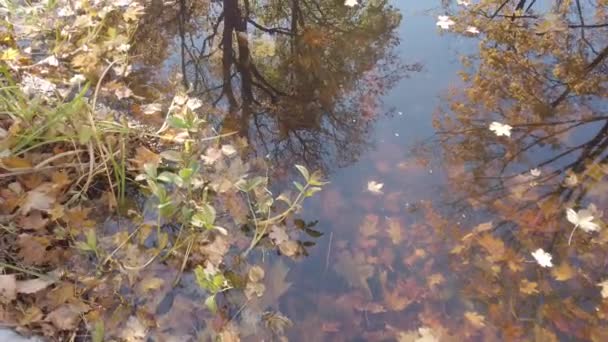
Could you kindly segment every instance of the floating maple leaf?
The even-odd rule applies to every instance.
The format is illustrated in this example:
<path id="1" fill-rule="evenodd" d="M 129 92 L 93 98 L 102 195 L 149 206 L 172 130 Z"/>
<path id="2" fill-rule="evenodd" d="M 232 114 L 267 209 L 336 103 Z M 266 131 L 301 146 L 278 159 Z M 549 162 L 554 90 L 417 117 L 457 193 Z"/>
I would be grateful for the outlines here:
<path id="1" fill-rule="evenodd" d="M 457 4 L 462 6 L 467 7 L 471 5 L 471 1 L 469 0 L 457 0 Z"/>
<path id="2" fill-rule="evenodd" d="M 379 183 L 375 181 L 369 181 L 367 184 L 367 190 L 375 194 L 382 194 L 382 189 L 384 185 L 383 183 Z"/>
<path id="3" fill-rule="evenodd" d="M 473 26 L 468 26 L 465 31 L 472 34 L 479 34 L 480 32 L 478 28 Z"/>
<path id="4" fill-rule="evenodd" d="M 608 280 L 604 280 L 604 281 L 597 284 L 597 286 L 601 287 L 601 294 L 602 298 L 608 298 Z"/>
<path id="5" fill-rule="evenodd" d="M 595 206 L 591 205 L 590 204 L 589 208 L 580 210 L 577 212 L 571 208 L 567 208 L 566 212 L 568 221 L 575 225 L 569 237 L 568 241 L 568 245 L 570 245 L 573 236 L 576 229 L 579 227 L 584 231 L 588 233 L 595 231 L 599 231 L 600 227 L 597 223 L 593 222 L 594 218 Z"/>
<path id="6" fill-rule="evenodd" d="M 186 105 L 191 111 L 195 111 L 196 109 L 201 108 L 203 104 L 201 100 L 197 98 L 189 98 L 186 103 Z"/>
<path id="7" fill-rule="evenodd" d="M 553 265 L 551 259 L 552 261 L 552 256 L 541 248 L 540 248 L 533 252 L 532 255 L 540 266 L 543 267 L 552 267 Z"/>
<path id="8" fill-rule="evenodd" d="M 436 24 L 438 26 L 445 30 L 449 29 L 449 28 L 455 24 L 455 22 L 448 17 L 450 16 L 445 16 L 441 15 L 443 16 L 438 16 L 438 20 Z"/>
<path id="9" fill-rule="evenodd" d="M 511 135 L 512 126 L 508 125 L 509 124 L 504 124 L 494 121 L 489 125 L 489 129 L 494 132 L 497 136 L 506 136 L 510 137 Z"/>
<path id="10" fill-rule="evenodd" d="M 356 0 L 346 0 L 344 3 L 344 5 L 349 7 L 353 7 L 357 5 L 358 5 L 358 1 Z"/>

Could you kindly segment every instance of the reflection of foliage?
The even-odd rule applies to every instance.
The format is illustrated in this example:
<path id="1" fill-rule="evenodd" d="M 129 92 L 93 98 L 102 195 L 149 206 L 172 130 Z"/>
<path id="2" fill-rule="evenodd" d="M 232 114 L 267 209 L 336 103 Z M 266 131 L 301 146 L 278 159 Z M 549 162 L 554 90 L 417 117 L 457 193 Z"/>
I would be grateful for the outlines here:
<path id="1" fill-rule="evenodd" d="M 606 170 L 608 117 L 606 111 L 606 91 L 608 84 L 608 21 L 605 4 L 578 1 L 556 2 L 549 10 L 534 1 L 500 1 L 484 2 L 471 6 L 454 17 L 457 31 L 470 25 L 478 27 L 482 34 L 478 55 L 465 58 L 465 65 L 470 69 L 461 73 L 466 89 L 451 95 L 447 113 L 435 118 L 440 134 L 440 142 L 451 180 L 449 184 L 475 208 L 488 209 L 499 216 L 494 225 L 475 230 L 463 238 L 453 251 L 461 260 L 453 265 L 458 272 L 473 272 L 464 285 L 469 296 L 484 304 L 492 321 L 508 330 L 508 337 L 519 338 L 531 327 L 540 340 L 553 340 L 559 337 L 605 340 L 606 309 L 604 305 L 595 310 L 586 309 L 587 301 L 601 301 L 597 284 L 603 279 L 596 260 L 606 258 L 606 230 L 576 235 L 570 247 L 567 238 L 573 226 L 566 223 L 566 208 L 583 207 L 593 201 L 600 209 L 606 206 Z M 538 265 L 524 263 L 539 246 L 551 253 L 557 266 L 550 275 L 534 270 Z M 498 137 L 488 129 L 493 120 L 513 126 L 511 137 Z M 577 286 L 577 291 L 570 292 L 571 286 Z M 595 219 L 602 214 L 595 211 Z M 579 266 L 573 271 L 572 264 Z"/>
<path id="2" fill-rule="evenodd" d="M 202 5 L 181 0 L 178 8 L 168 7 L 157 12 L 163 17 L 173 20 L 172 24 L 161 28 L 171 35 L 177 34 L 179 42 L 179 61 L 184 82 L 193 93 L 227 110 L 227 115 L 221 123 L 224 129 L 239 131 L 261 155 L 269 154 L 277 169 L 298 161 L 314 168 L 326 168 L 355 161 L 368 142 L 369 124 L 378 111 L 379 98 L 402 74 L 391 49 L 398 42 L 394 31 L 400 21 L 400 14 L 385 1 L 373 1 L 354 9 L 347 8 L 339 2 L 293 1 L 275 3 L 226 0 L 221 3 Z M 141 40 L 146 42 L 148 33 L 157 33 L 157 22 L 151 22 L 140 29 Z M 174 63 L 173 56 L 168 61 Z"/>

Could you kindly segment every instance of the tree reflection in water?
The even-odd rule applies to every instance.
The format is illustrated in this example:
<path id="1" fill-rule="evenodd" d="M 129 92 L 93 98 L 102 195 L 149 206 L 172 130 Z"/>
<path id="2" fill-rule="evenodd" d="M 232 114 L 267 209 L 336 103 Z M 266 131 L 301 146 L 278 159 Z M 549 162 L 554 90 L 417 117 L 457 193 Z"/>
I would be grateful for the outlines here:
<path id="1" fill-rule="evenodd" d="M 605 280 L 608 233 L 605 229 L 593 234 L 578 230 L 569 246 L 568 239 L 573 227 L 566 219 L 566 208 L 591 208 L 596 220 L 606 206 L 608 142 L 607 84 L 608 78 L 608 21 L 605 3 L 574 0 L 565 2 L 510 1 L 506 0 L 473 5 L 454 16 L 459 31 L 473 25 L 481 31 L 478 55 L 466 56 L 462 78 L 466 86 L 464 91 L 451 91 L 446 107 L 435 119 L 442 162 L 449 175 L 449 186 L 457 198 L 449 206 L 471 211 L 483 210 L 493 224 L 464 231 L 456 229 L 454 233 L 462 237 L 451 252 L 459 256 L 451 264 L 453 271 L 467 275 L 462 280 L 464 293 L 498 330 L 491 333 L 494 337 L 518 339 L 528 336 L 545 341 L 574 338 L 598 341 L 608 339 L 606 324 L 608 308 L 597 284 Z M 540 269 L 530 254 L 540 247 L 553 255 L 554 269 Z M 488 127 L 494 121 L 513 126 L 510 137 L 497 137 Z"/>
<path id="2" fill-rule="evenodd" d="M 261 2 L 226 0 L 219 2 L 203 3 L 180 0 L 178 6 L 160 7 L 148 14 L 149 26 L 140 28 L 140 47 L 146 66 L 139 71 L 138 77 L 150 77 L 165 59 L 172 65 L 179 65 L 183 83 L 192 93 L 226 112 L 217 126 L 226 131 L 237 131 L 248 140 L 255 155 L 269 157 L 272 164 L 278 170 L 289 168 L 296 162 L 327 171 L 356 161 L 371 143 L 370 129 L 380 110 L 380 97 L 409 71 L 419 70 L 419 65 L 404 65 L 400 63 L 393 49 L 399 42 L 395 31 L 401 20 L 401 14 L 385 1 L 374 1 L 354 9 L 346 7 L 340 2 L 311 1 Z M 151 44 L 166 49 L 173 34 L 179 50 L 171 57 L 149 58 Z"/>

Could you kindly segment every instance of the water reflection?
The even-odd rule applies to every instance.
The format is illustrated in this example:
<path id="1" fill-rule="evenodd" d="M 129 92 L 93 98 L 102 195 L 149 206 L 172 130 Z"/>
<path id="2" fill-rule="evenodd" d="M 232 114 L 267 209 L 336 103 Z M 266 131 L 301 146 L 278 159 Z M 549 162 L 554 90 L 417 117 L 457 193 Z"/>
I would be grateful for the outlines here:
<path id="1" fill-rule="evenodd" d="M 470 67 L 461 74 L 467 89 L 452 92 L 446 107 L 436 118 L 442 162 L 449 176 L 448 184 L 457 197 L 452 204 L 470 212 L 484 211 L 488 224 L 460 231 L 451 253 L 459 257 L 451 263 L 451 270 L 468 275 L 461 279 L 464 295 L 486 319 L 484 328 L 479 330 L 487 339 L 489 330 L 494 338 L 549 340 L 603 340 L 607 337 L 605 328 L 606 308 L 598 286 L 605 278 L 606 265 L 604 261 L 606 234 L 605 229 L 597 233 L 575 231 L 570 245 L 568 241 L 573 225 L 566 220 L 566 208 L 588 208 L 601 225 L 601 209 L 606 207 L 605 178 L 608 119 L 606 111 L 606 58 L 608 54 L 604 6 L 586 2 L 557 2 L 552 5 L 524 1 L 505 2 L 500 7 L 480 5 L 458 16 L 458 24 L 477 26 L 483 33 L 478 54 L 468 57 L 464 63 Z M 540 247 L 553 255 L 553 268 L 541 268 L 530 255 Z M 488 128 L 493 121 L 512 126 L 511 136 L 498 136 Z"/>
<path id="2" fill-rule="evenodd" d="M 437 132 L 435 143 L 423 145 L 416 158 L 404 158 L 405 143 L 384 142 L 374 151 L 372 125 L 383 111 L 382 96 L 414 66 L 400 66 L 395 52 L 401 15 L 384 1 L 373 1 L 350 10 L 340 2 L 302 1 L 249 3 L 226 0 L 209 3 L 179 1 L 176 6 L 159 6 L 148 14 L 151 22 L 140 29 L 140 51 L 145 62 L 133 76 L 161 88 L 171 71 L 180 71 L 182 85 L 215 107 L 218 129 L 235 130 L 248 139 L 253 154 L 269 156 L 277 171 L 298 163 L 334 172 L 333 184 L 306 211 L 325 233 L 322 243 L 305 262 L 280 261 L 269 268 L 268 297 L 254 303 L 245 302 L 238 293 L 229 294 L 232 307 L 222 323 L 238 328 L 243 339 L 260 340 L 260 313 L 269 308 L 287 315 L 295 325 L 279 324 L 293 340 L 333 341 L 506 340 L 608 340 L 608 307 L 598 285 L 606 279 L 606 228 L 595 234 L 577 230 L 570 245 L 567 240 L 573 227 L 565 218 L 566 208 L 589 208 L 597 219 L 606 204 L 606 156 L 608 121 L 605 97 L 608 49 L 605 5 L 587 2 L 488 1 L 463 7 L 443 1 L 443 9 L 457 22 L 453 30 L 471 39 L 479 39 L 479 50 L 465 58 L 461 84 L 450 92 L 434 122 Z M 541 268 L 530 254 L 540 247 L 553 255 L 553 268 Z M 383 194 L 366 193 L 364 184 L 371 179 L 385 183 Z M 488 128 L 493 121 L 511 126 L 510 136 L 498 136 Z M 441 193 L 428 189 L 430 183 L 445 175 Z M 435 92 L 420 100 L 429 112 L 433 110 Z M 480 30 L 478 37 L 466 31 L 471 25 Z M 412 124 L 409 118 L 399 124 L 402 128 Z M 438 84 L 445 75 L 433 75 Z M 155 45 L 152 55 L 144 46 Z"/>
<path id="3" fill-rule="evenodd" d="M 194 95 L 202 98 L 225 112 L 218 126 L 227 131 L 237 131 L 248 140 L 257 156 L 268 156 L 276 169 L 285 169 L 298 162 L 313 168 L 328 170 L 355 162 L 371 143 L 370 126 L 380 112 L 381 96 L 409 70 L 419 70 L 419 65 L 402 65 L 393 51 L 399 40 L 395 31 L 401 20 L 400 12 L 384 1 L 377 1 L 352 9 L 339 2 L 305 1 L 240 3 L 232 0 L 202 4 L 182 0 L 177 5 L 150 12 L 150 27 L 141 28 L 139 41 L 148 41 L 148 35 L 157 30 L 167 31 L 165 37 L 175 34 L 177 50 L 167 62 L 181 72 L 183 85 Z M 154 60 L 158 66 L 163 58 L 148 58 L 145 45 L 140 46 L 147 62 L 139 72 L 140 77 L 154 75 Z M 158 27 L 158 16 L 174 19 L 171 23 Z M 156 70 L 156 74 L 162 79 L 163 72 Z"/>

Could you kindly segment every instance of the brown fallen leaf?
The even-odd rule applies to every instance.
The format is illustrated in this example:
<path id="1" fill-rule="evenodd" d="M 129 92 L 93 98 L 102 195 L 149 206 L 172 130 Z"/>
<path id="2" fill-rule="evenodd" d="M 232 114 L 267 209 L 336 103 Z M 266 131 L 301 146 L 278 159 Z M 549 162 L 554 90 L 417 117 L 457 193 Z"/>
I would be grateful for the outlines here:
<path id="1" fill-rule="evenodd" d="M 0 167 L 1 167 L 8 170 L 26 168 L 31 168 L 32 164 L 27 160 L 23 158 L 16 157 L 12 156 L 14 157 L 5 157 L 0 159 Z"/>
<path id="2" fill-rule="evenodd" d="M 359 254 L 354 256 L 348 251 L 344 251 L 338 256 L 338 260 L 334 266 L 336 272 L 342 276 L 348 283 L 351 287 L 364 290 L 368 297 L 370 299 L 372 295 L 371 290 L 367 281 L 374 273 L 374 268 L 365 262 L 364 258 Z"/>
<path id="3" fill-rule="evenodd" d="M 20 248 L 18 254 L 18 255 L 26 264 L 31 265 L 41 265 L 47 262 L 46 248 L 49 244 L 48 240 L 43 237 L 36 237 L 29 234 L 22 234 L 18 236 L 17 244 Z"/>
<path id="4" fill-rule="evenodd" d="M 145 325 L 135 316 L 131 316 L 127 321 L 123 330 L 121 331 L 120 336 L 122 339 L 128 342 L 144 341 L 147 333 L 147 329 Z"/>
<path id="5" fill-rule="evenodd" d="M 17 284 L 16 279 L 14 274 L 9 274 L 7 275 L 0 275 L 0 301 L 7 303 L 15 299 L 17 294 Z"/>
<path id="6" fill-rule="evenodd" d="M 18 293 L 30 294 L 38 292 L 44 289 L 53 284 L 55 280 L 51 278 L 44 279 L 40 278 L 35 278 L 37 279 L 33 279 L 22 281 L 18 281 L 16 285 Z"/>
<path id="7" fill-rule="evenodd" d="M 388 229 L 387 232 L 393 244 L 397 245 L 398 244 L 403 241 L 402 225 L 401 224 L 400 220 L 396 218 L 387 218 Z"/>
<path id="8" fill-rule="evenodd" d="M 485 317 L 481 315 L 476 312 L 470 311 L 466 312 L 465 313 L 465 317 L 473 326 L 477 328 L 481 328 L 485 326 Z"/>
<path id="9" fill-rule="evenodd" d="M 367 238 L 372 236 L 378 233 L 378 231 L 377 226 L 379 221 L 379 217 L 377 215 L 369 214 L 364 217 L 364 218 L 359 228 L 359 232 L 360 232 L 362 236 Z"/>
<path id="10" fill-rule="evenodd" d="M 22 215 L 26 215 L 33 209 L 44 211 L 51 210 L 56 200 L 55 194 L 52 194 L 52 183 L 44 183 L 33 189 L 27 192 L 26 196 L 21 203 L 21 207 L 20 210 Z"/>
<path id="11" fill-rule="evenodd" d="M 292 283 L 286 282 L 286 277 L 289 269 L 284 262 L 279 260 L 273 264 L 271 268 L 266 273 L 264 279 L 265 290 L 263 296 L 259 300 L 261 307 L 274 306 L 278 305 L 279 299 L 290 287 Z"/>
<path id="12" fill-rule="evenodd" d="M 296 241 L 290 240 L 286 241 L 285 241 L 279 245 L 279 249 L 283 255 L 285 255 L 291 257 L 295 256 L 298 253 L 299 249 L 299 245 Z"/>
<path id="13" fill-rule="evenodd" d="M 82 303 L 77 304 L 65 304 L 59 307 L 50 313 L 46 316 L 45 320 L 50 322 L 56 327 L 61 330 L 72 330 L 76 328 L 80 320 L 81 315 L 88 310 L 88 306 Z"/>
<path id="14" fill-rule="evenodd" d="M 20 228 L 28 230 L 40 230 L 46 227 L 49 221 L 48 219 L 42 217 L 41 212 L 36 210 L 30 213 L 26 216 L 20 216 L 17 220 L 17 224 Z"/>
<path id="15" fill-rule="evenodd" d="M 564 262 L 558 266 L 553 268 L 551 272 L 557 281 L 566 281 L 572 278 L 576 273 L 576 272 L 568 263 Z"/>
<path id="16" fill-rule="evenodd" d="M 520 283 L 519 289 L 521 293 L 527 294 L 529 295 L 538 293 L 538 285 L 536 282 L 532 282 L 525 279 L 523 279 Z"/>

